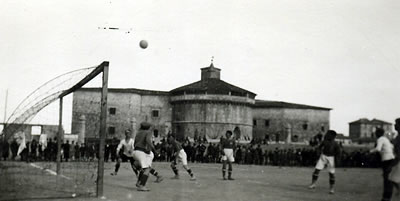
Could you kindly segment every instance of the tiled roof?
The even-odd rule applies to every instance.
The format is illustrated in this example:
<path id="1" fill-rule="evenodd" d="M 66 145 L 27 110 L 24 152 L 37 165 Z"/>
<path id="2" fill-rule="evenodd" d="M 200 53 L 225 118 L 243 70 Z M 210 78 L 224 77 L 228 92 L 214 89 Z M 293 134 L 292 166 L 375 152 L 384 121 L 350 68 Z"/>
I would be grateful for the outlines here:
<path id="1" fill-rule="evenodd" d="M 169 92 L 165 91 L 146 90 L 142 89 L 130 88 L 109 88 L 108 90 L 109 92 L 120 93 L 134 93 L 142 95 L 169 95 Z M 101 88 L 81 88 L 76 91 L 101 91 Z"/>
<path id="2" fill-rule="evenodd" d="M 361 118 L 361 119 L 348 123 L 351 124 L 386 124 L 393 125 L 390 123 L 382 120 L 376 119 L 368 120 L 367 118 Z"/>
<path id="3" fill-rule="evenodd" d="M 180 95 L 184 93 L 189 94 L 201 94 L 205 93 L 210 94 L 224 94 L 228 95 L 230 93 L 234 96 L 247 96 L 248 93 L 250 98 L 255 98 L 256 94 L 247 90 L 238 87 L 228 83 L 219 79 L 215 79 L 211 78 L 209 79 L 205 79 L 183 86 L 172 90 L 169 92 L 173 95 Z"/>
<path id="4" fill-rule="evenodd" d="M 307 105 L 291 103 L 279 101 L 274 101 L 260 100 L 256 100 L 255 103 L 256 104 L 252 107 L 259 108 L 283 108 L 302 109 L 308 109 L 325 110 L 331 110 L 331 108 L 320 107 Z"/>

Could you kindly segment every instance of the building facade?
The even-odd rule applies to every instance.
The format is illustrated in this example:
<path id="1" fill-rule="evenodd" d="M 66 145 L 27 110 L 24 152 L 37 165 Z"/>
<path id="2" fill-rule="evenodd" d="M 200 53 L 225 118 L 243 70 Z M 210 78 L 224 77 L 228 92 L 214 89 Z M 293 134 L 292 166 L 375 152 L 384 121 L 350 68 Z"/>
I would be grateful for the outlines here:
<path id="1" fill-rule="evenodd" d="M 256 138 L 268 139 L 274 141 L 298 142 L 309 141 L 311 137 L 319 134 L 323 134 L 330 128 L 329 117 L 330 109 L 328 108 L 318 107 L 306 105 L 282 102 L 274 101 L 270 101 L 256 100 L 255 104 L 253 107 L 253 136 Z"/>
<path id="2" fill-rule="evenodd" d="M 237 138 L 248 140 L 255 138 L 263 139 L 267 136 L 279 136 L 278 140 L 304 141 L 317 134 L 329 130 L 329 115 L 330 109 L 326 108 L 281 102 L 255 100 L 256 94 L 252 92 L 230 84 L 220 79 L 221 69 L 214 67 L 212 63 L 209 67 L 201 68 L 201 80 L 169 91 L 160 91 L 136 89 L 108 89 L 107 139 L 121 138 L 125 129 L 130 128 L 137 130 L 140 122 L 146 121 L 154 125 L 153 135 L 157 138 L 165 137 L 170 132 L 174 133 L 179 140 L 187 137 L 196 138 L 218 139 L 225 134 L 226 130 L 232 130 Z M 99 134 L 100 98 L 101 92 L 99 88 L 82 88 L 73 93 L 72 135 L 84 132 L 84 139 L 96 139 Z"/>
<path id="3" fill-rule="evenodd" d="M 366 143 L 375 142 L 375 138 L 374 133 L 377 127 L 378 128 L 382 128 L 387 133 L 391 133 L 393 132 L 391 123 L 376 119 L 374 119 L 370 120 L 366 118 L 362 118 L 360 119 L 349 123 L 349 136 L 352 140 L 354 142 L 362 143 Z"/>

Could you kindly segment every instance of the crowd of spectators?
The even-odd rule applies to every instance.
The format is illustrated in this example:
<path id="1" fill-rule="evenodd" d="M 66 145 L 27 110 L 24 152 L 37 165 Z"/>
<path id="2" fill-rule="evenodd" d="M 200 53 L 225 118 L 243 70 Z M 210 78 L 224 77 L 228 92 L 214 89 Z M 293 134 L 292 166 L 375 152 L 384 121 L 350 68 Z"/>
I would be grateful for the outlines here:
<path id="1" fill-rule="evenodd" d="M 263 142 L 254 142 L 244 144 L 239 144 L 235 150 L 235 162 L 239 164 L 269 165 L 276 166 L 314 166 L 319 156 L 319 152 L 316 146 L 293 146 L 289 147 L 284 145 L 280 146 L 273 146 Z M 202 140 L 194 141 L 186 140 L 181 144 L 187 155 L 188 161 L 195 163 L 219 163 L 222 155 L 218 143 L 213 143 Z M 336 167 L 379 167 L 379 154 L 369 153 L 367 149 L 347 150 L 343 148 L 340 156 L 336 157 Z M 98 159 L 98 143 L 85 143 L 81 144 L 67 141 L 61 145 L 61 161 L 94 161 Z M 57 139 L 49 139 L 45 147 L 34 140 L 26 143 L 26 147 L 21 153 L 21 160 L 29 162 L 34 161 L 56 161 L 57 157 Z M 9 143 L 5 141 L 0 141 L 0 152 L 1 160 L 15 160 L 17 155 L 18 147 L 16 142 Z M 154 145 L 161 155 L 156 157 L 154 161 L 163 161 L 168 162 L 173 160 L 173 149 L 164 139 Z M 116 149 L 120 140 L 115 139 L 106 143 L 104 161 L 113 163 L 116 159 Z"/>

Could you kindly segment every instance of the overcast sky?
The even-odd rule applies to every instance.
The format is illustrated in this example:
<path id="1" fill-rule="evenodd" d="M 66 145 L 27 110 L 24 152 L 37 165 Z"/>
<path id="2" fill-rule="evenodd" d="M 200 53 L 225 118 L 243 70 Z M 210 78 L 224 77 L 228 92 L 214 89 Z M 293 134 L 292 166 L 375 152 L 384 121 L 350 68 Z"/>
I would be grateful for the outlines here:
<path id="1" fill-rule="evenodd" d="M 396 0 L 266 0 L 244 1 L 220 0 L 185 1 L 171 0 L 122 1 L 110 0 L 106 1 L 4 0 L 0 4 L 0 120 L 3 120 L 6 90 L 8 89 L 7 115 L 11 113 L 23 98 L 45 82 L 59 75 L 75 69 L 93 66 L 106 60 L 110 62 L 109 88 L 136 88 L 167 91 L 200 80 L 200 68 L 210 66 L 211 56 L 215 56 L 214 65 L 221 69 L 221 79 L 235 85 L 256 93 L 256 99 L 283 101 L 331 108 L 331 128 L 348 135 L 348 123 L 364 117 L 381 119 L 392 123 L 400 114 L 400 1 Z M 138 45 L 143 38 L 149 42 L 149 47 L 143 51 Z M 118 27 L 119 30 L 99 29 L 99 27 Z"/>

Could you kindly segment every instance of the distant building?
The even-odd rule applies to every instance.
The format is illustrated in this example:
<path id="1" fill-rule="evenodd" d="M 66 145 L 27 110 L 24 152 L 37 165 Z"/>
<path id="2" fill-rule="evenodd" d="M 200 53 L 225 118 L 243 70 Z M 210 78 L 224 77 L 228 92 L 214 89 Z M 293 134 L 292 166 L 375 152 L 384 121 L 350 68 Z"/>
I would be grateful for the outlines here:
<path id="1" fill-rule="evenodd" d="M 386 133 L 391 133 L 393 132 L 391 123 L 376 119 L 368 120 L 370 119 L 365 118 L 361 118 L 361 119 L 349 123 L 349 136 L 355 144 L 356 143 L 370 143 L 375 141 L 376 139 L 374 135 L 376 128 L 380 128 L 384 129 Z"/>
<path id="2" fill-rule="evenodd" d="M 54 125 L 36 124 L 8 124 L 6 125 L 7 129 L 5 131 L 4 129 L 5 125 L 4 123 L 0 123 L 0 133 L 3 129 L 5 132 L 10 131 L 14 134 L 21 131 L 26 134 L 25 135 L 25 140 L 28 141 L 32 141 L 34 138 L 37 142 L 38 141 L 41 134 L 46 134 L 48 139 L 50 138 L 53 139 L 57 137 L 58 129 L 59 129 L 58 125 Z"/>
<path id="3" fill-rule="evenodd" d="M 253 137 L 266 138 L 273 141 L 289 141 L 300 142 L 305 140 L 308 141 L 312 137 L 319 134 L 324 134 L 330 127 L 329 114 L 331 109 L 327 108 L 298 104 L 284 102 L 272 101 L 256 100 L 256 101 L 253 107 Z"/>
<path id="4" fill-rule="evenodd" d="M 301 141 L 308 140 L 312 137 L 329 129 L 329 113 L 331 109 L 327 108 L 273 101 L 255 100 L 256 94 L 252 92 L 233 85 L 220 79 L 220 69 L 215 67 L 211 63 L 210 67 L 201 68 L 201 80 L 169 91 L 158 91 L 128 88 L 124 89 L 108 89 L 107 139 L 121 138 L 125 129 L 129 128 L 137 130 L 141 121 L 151 122 L 154 126 L 153 134 L 155 138 L 165 137 L 168 132 L 174 133 L 179 140 L 187 137 L 196 138 L 218 139 L 225 134 L 225 130 L 232 130 L 239 139 L 250 140 L 254 138 L 263 139 L 268 136 L 269 140 L 292 141 Z M 99 134 L 100 97 L 101 93 L 100 88 L 82 88 L 74 92 L 73 97 L 72 133 L 77 134 L 85 130 L 84 138 L 88 140 L 97 138 Z"/>

